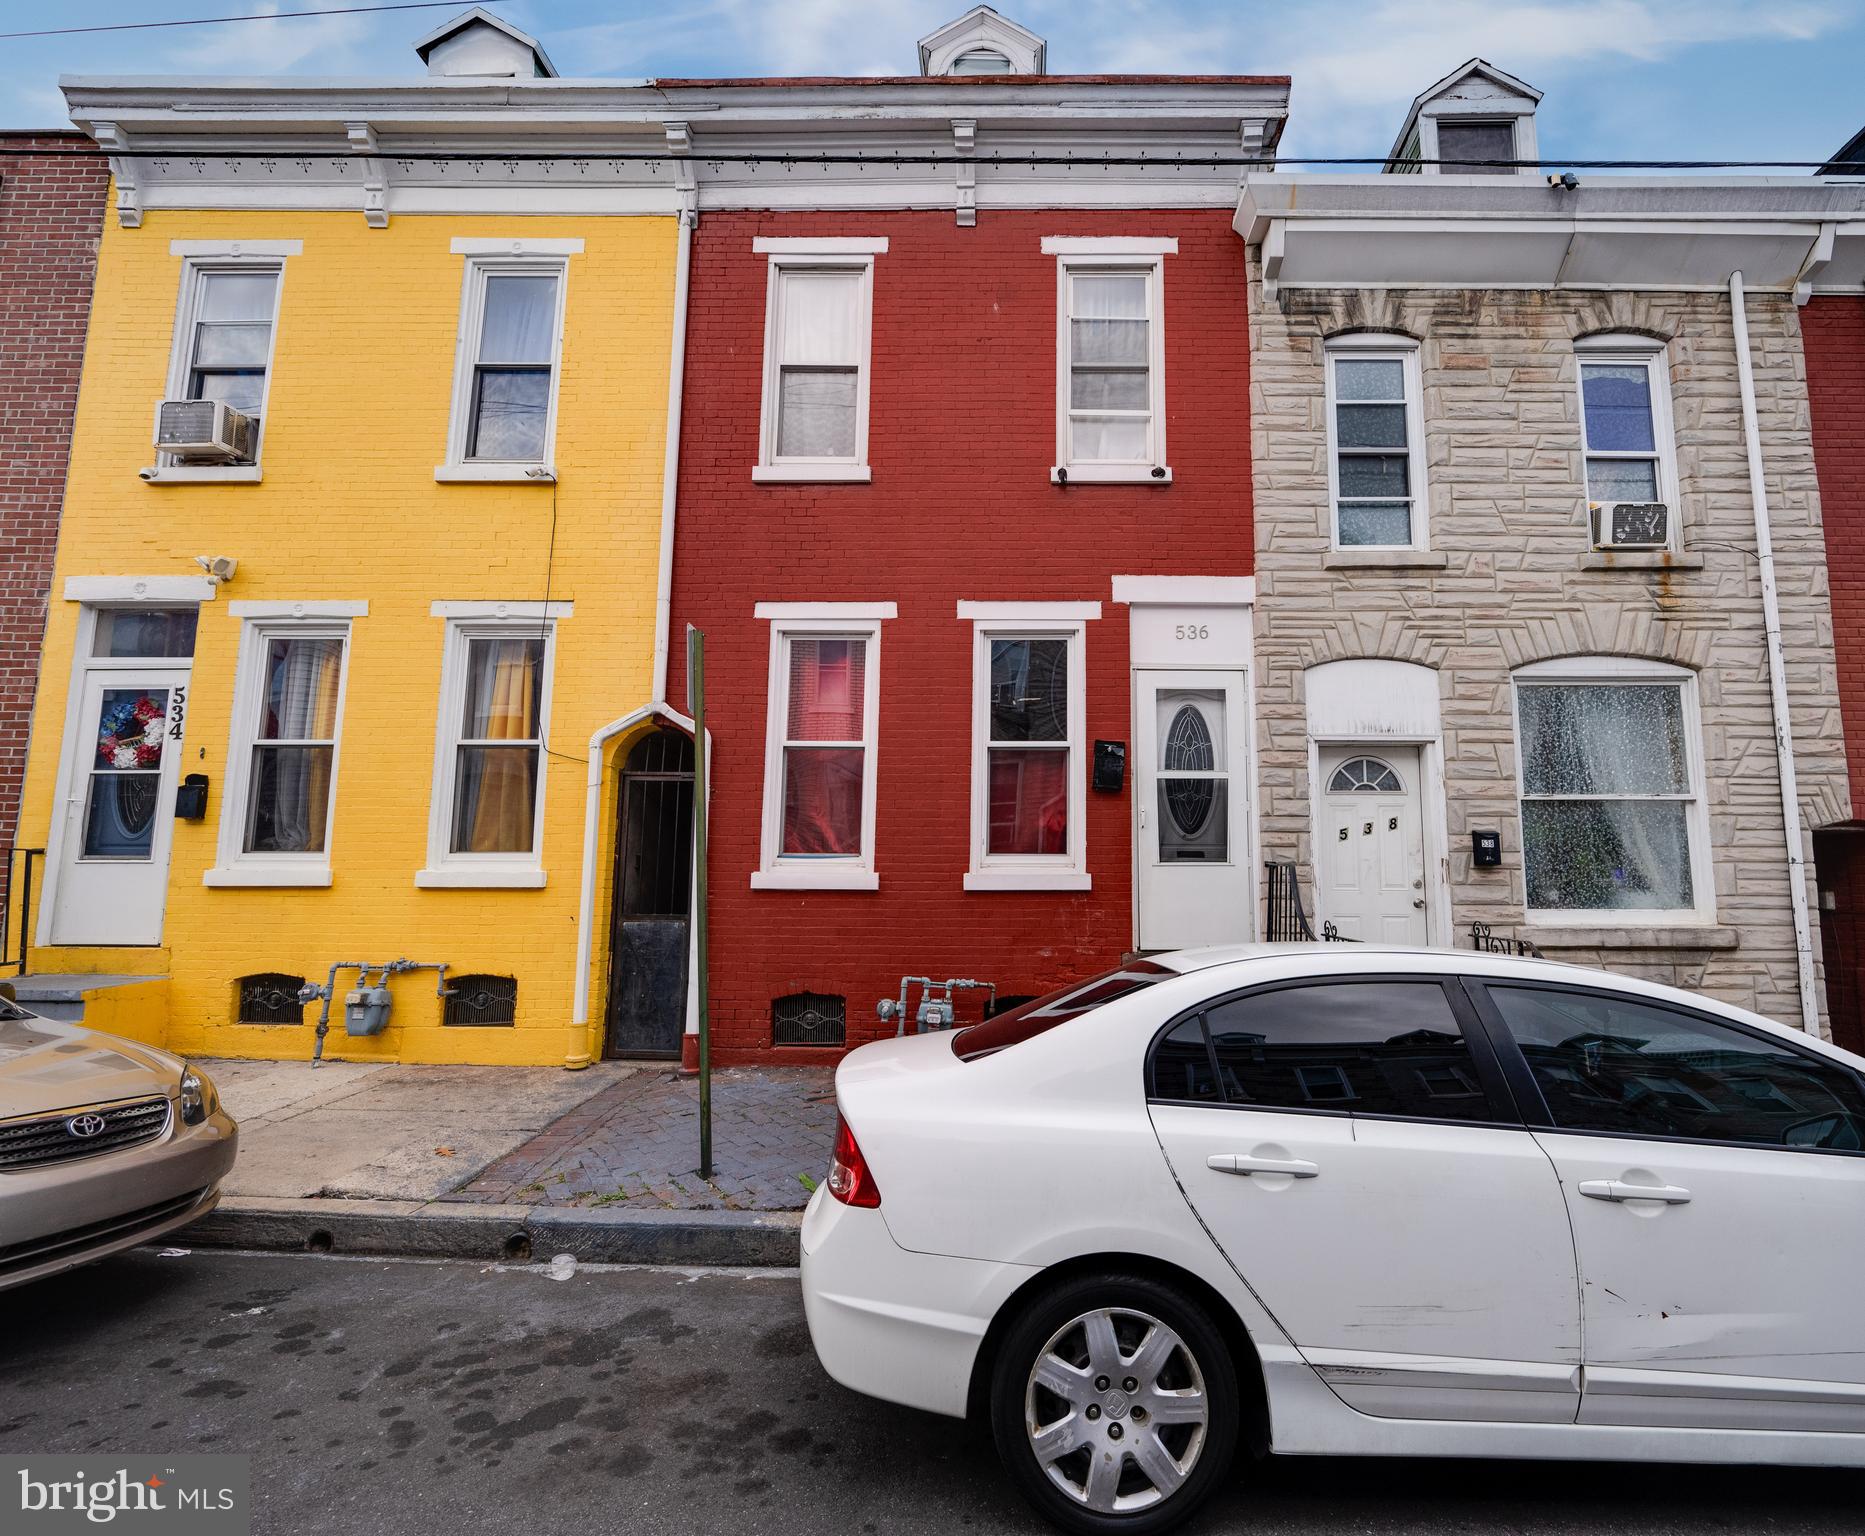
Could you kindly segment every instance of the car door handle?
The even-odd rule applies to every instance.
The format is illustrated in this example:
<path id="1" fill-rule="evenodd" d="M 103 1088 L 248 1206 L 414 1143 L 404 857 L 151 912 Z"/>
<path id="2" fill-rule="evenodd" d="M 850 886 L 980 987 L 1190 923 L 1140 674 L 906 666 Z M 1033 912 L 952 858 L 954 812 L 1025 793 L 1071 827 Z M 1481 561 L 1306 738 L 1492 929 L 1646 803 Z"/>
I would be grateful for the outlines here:
<path id="1" fill-rule="evenodd" d="M 1692 1193 L 1687 1189 L 1673 1185 L 1653 1186 L 1636 1185 L 1617 1180 L 1589 1180 L 1580 1182 L 1578 1192 L 1589 1198 L 1613 1202 L 1623 1202 L 1633 1200 L 1653 1200 L 1673 1205 L 1690 1203 Z"/>
<path id="2" fill-rule="evenodd" d="M 1314 1162 L 1301 1159 L 1278 1159 L 1237 1154 L 1214 1154 L 1207 1159 L 1207 1166 L 1215 1171 L 1248 1176 L 1257 1173 L 1288 1175 L 1296 1179 L 1316 1178 L 1320 1170 Z"/>

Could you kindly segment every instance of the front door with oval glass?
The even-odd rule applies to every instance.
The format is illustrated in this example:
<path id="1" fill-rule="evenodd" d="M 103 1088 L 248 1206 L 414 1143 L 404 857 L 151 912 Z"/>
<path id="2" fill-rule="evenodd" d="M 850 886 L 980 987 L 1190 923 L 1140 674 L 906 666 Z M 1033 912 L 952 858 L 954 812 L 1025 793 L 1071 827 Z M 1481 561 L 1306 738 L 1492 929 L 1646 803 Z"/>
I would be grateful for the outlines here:
<path id="1" fill-rule="evenodd" d="M 1135 801 L 1139 948 L 1153 950 L 1247 941 L 1252 935 L 1253 889 L 1246 845 L 1248 790 L 1243 777 L 1245 757 L 1243 673 L 1231 671 L 1136 671 Z"/>
<path id="2" fill-rule="evenodd" d="M 1317 826 L 1320 843 L 1316 859 L 1319 917 L 1347 939 L 1415 946 L 1428 943 L 1419 754 L 1417 747 L 1324 747 L 1320 754 L 1320 813 Z"/>
<path id="3" fill-rule="evenodd" d="M 87 616 L 85 656 L 74 692 L 75 720 L 61 780 L 63 798 L 50 870 L 49 943 L 61 945 L 154 945 L 161 942 L 178 776 L 180 769 L 197 613 L 192 606 L 178 609 L 104 609 Z"/>

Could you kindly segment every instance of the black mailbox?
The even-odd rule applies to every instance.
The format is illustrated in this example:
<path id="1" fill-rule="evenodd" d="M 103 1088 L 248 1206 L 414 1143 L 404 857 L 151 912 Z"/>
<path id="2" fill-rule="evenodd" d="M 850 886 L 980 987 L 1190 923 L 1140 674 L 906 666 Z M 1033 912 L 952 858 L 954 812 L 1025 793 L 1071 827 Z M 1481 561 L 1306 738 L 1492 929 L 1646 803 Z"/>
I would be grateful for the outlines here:
<path id="1" fill-rule="evenodd" d="M 1471 834 L 1473 865 L 1478 868 L 1500 867 L 1502 861 L 1501 839 L 1499 831 L 1473 830 Z"/>
<path id="2" fill-rule="evenodd" d="M 1092 786 L 1095 791 L 1118 793 L 1123 789 L 1127 748 L 1125 742 L 1098 740 L 1094 744 Z"/>
<path id="3" fill-rule="evenodd" d="M 176 804 L 175 813 L 177 818 L 194 821 L 202 820 L 206 817 L 209 780 L 205 774 L 191 773 L 184 777 L 176 792 Z"/>

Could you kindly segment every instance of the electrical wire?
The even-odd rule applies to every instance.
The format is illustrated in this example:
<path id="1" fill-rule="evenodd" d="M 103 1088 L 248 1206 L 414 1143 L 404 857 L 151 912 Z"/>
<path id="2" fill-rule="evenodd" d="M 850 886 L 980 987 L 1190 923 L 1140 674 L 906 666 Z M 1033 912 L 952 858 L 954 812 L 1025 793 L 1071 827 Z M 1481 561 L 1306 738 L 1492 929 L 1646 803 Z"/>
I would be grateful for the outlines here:
<path id="1" fill-rule="evenodd" d="M 457 7 L 461 0 L 402 0 L 402 3 L 393 3 L 346 6 L 309 10 L 97 25 L 0 33 L 0 40 L 8 40 L 154 29 L 202 26 L 227 23 L 384 12 Z"/>

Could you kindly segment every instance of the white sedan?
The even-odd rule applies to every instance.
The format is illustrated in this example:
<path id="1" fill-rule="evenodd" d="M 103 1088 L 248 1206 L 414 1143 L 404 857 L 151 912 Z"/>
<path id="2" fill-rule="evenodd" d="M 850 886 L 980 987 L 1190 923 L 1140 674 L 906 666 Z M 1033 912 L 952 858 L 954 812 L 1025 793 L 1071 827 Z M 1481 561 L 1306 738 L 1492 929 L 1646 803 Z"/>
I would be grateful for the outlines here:
<path id="1" fill-rule="evenodd" d="M 1225 1475 L 1240 1440 L 1277 1452 L 1865 1466 L 1865 1060 L 1729 1005 L 1654 984 L 1549 962 L 1357 945 L 1261 946 L 1152 956 L 964 1030 L 864 1045 L 839 1067 L 836 1158 L 803 1223 L 803 1289 L 813 1342 L 828 1373 L 853 1390 L 938 1413 L 986 1417 L 1011 1477 L 1051 1521 L 1079 1532 L 1155 1532 L 1189 1515 Z"/>

